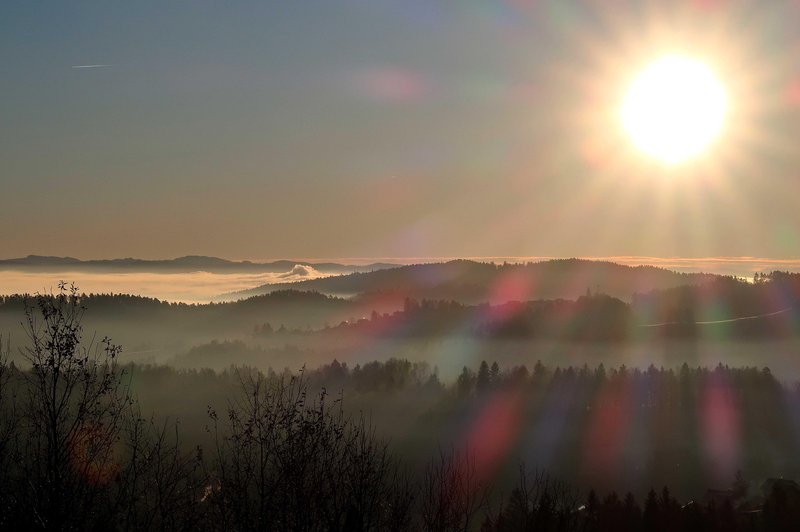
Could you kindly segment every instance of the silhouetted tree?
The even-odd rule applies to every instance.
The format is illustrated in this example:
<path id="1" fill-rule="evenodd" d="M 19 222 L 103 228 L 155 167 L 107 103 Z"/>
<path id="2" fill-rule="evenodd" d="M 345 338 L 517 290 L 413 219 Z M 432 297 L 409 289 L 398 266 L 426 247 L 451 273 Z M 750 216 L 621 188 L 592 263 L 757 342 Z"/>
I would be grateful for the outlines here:
<path id="1" fill-rule="evenodd" d="M 498 385 L 500 378 L 500 369 L 498 364 L 495 360 L 491 365 L 490 372 L 490 382 L 494 385 Z M 525 372 L 527 373 L 527 369 Z"/>
<path id="2" fill-rule="evenodd" d="M 490 379 L 489 366 L 485 360 L 480 363 L 475 386 L 478 393 L 485 392 L 489 387 L 490 383 Z"/>
<path id="3" fill-rule="evenodd" d="M 763 523 L 768 531 L 785 532 L 797 530 L 797 525 L 800 521 L 800 488 L 796 483 L 782 479 L 775 479 L 764 503 L 763 510 Z"/>
<path id="4" fill-rule="evenodd" d="M 83 311 L 76 288 L 62 284 L 55 296 L 38 296 L 33 304 L 27 304 L 25 326 L 29 341 L 22 353 L 32 368 L 24 373 L 24 397 L 20 406 L 20 439 L 13 474 L 17 475 L 13 499 L 17 527 L 56 530 L 92 528 L 108 519 L 113 505 L 112 483 L 119 472 L 121 458 L 117 452 L 117 444 L 130 398 L 121 381 L 122 374 L 115 361 L 120 348 L 105 337 L 99 345 L 81 345 Z"/>
<path id="5" fill-rule="evenodd" d="M 457 380 L 456 387 L 458 395 L 463 398 L 468 396 L 472 393 L 475 383 L 476 378 L 474 372 L 465 366 L 462 371 Z"/>
<path id="6" fill-rule="evenodd" d="M 0 335 L 0 529 L 10 528 L 13 521 L 15 498 L 13 479 L 11 473 L 18 436 L 18 417 L 16 409 L 16 401 L 12 378 L 19 378 L 15 367 L 7 362 L 10 351 L 10 341 Z"/>
<path id="7" fill-rule="evenodd" d="M 260 374 L 242 376 L 242 395 L 231 403 L 224 418 L 228 420 L 223 426 L 215 410 L 209 410 L 216 442 L 213 470 L 216 476 L 207 499 L 214 509 L 213 516 L 220 528 L 240 530 L 402 530 L 410 527 L 412 492 L 395 459 L 389 454 L 386 443 L 377 439 L 372 429 L 362 421 L 355 424 L 345 417 L 341 408 L 330 409 L 324 391 L 314 403 L 307 400 L 307 386 L 303 377 L 267 379 Z"/>
<path id="8" fill-rule="evenodd" d="M 519 469 L 518 481 L 511 494 L 506 505 L 501 507 L 495 516 L 488 516 L 482 530 L 496 532 L 529 531 L 541 531 L 566 532 L 579 530 L 586 522 L 586 518 L 578 512 L 578 493 L 568 484 L 553 479 L 546 472 L 539 470 L 530 472 L 523 463 Z"/>
<path id="9" fill-rule="evenodd" d="M 732 488 L 734 499 L 741 499 L 748 495 L 749 488 L 749 483 L 745 479 L 741 471 L 742 470 L 737 470 L 733 484 Z"/>
<path id="10" fill-rule="evenodd" d="M 420 510 L 423 529 L 428 532 L 467 532 L 478 518 L 479 514 L 486 509 L 489 491 L 489 486 L 478 478 L 474 456 L 467 451 L 457 452 L 452 449 L 448 451 L 440 451 L 437 457 L 431 460 L 426 469 L 422 484 Z"/>
<path id="11" fill-rule="evenodd" d="M 210 485 L 203 469 L 202 452 L 199 447 L 192 452 L 182 443 L 178 424 L 161 423 L 143 418 L 138 405 L 132 405 L 121 437 L 127 459 L 117 478 L 118 488 L 116 512 L 121 530 L 198 530 L 209 524 L 202 505 Z"/>
<path id="12" fill-rule="evenodd" d="M 661 518 L 660 506 L 657 494 L 652 488 L 648 493 L 645 501 L 642 520 L 643 529 L 647 531 L 655 531 L 659 530 L 659 525 Z"/>
<path id="13" fill-rule="evenodd" d="M 623 504 L 625 519 L 625 526 L 628 531 L 635 532 L 641 530 L 642 522 L 642 512 L 635 499 L 632 493 L 628 492 L 626 496 Z"/>

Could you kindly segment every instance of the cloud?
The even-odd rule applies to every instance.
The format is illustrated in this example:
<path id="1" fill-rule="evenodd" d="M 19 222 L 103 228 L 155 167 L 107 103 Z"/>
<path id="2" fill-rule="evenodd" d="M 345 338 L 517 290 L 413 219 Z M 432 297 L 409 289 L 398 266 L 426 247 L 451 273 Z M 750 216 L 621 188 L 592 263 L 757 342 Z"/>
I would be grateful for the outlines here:
<path id="1" fill-rule="evenodd" d="M 71 66 L 71 68 L 76 69 L 81 69 L 102 68 L 111 67 L 114 65 L 108 64 L 89 64 L 85 65 L 75 65 Z"/>
<path id="2" fill-rule="evenodd" d="M 280 278 L 286 280 L 298 280 L 321 277 L 323 274 L 309 265 L 305 265 L 297 264 L 288 272 L 279 275 Z"/>

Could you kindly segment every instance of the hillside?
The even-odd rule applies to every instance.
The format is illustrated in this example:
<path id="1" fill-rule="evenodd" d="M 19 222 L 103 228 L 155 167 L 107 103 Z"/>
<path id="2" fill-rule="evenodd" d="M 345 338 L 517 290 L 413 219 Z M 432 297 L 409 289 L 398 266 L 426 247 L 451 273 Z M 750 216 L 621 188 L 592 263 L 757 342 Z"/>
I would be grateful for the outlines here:
<path id="1" fill-rule="evenodd" d="M 250 290 L 222 295 L 219 300 L 232 300 L 289 288 L 314 291 L 340 297 L 348 297 L 400 301 L 405 297 L 452 300 L 467 303 L 521 301 L 536 299 L 576 298 L 588 291 L 599 292 L 627 301 L 631 301 L 634 294 L 686 285 L 700 284 L 717 276 L 709 274 L 687 274 L 650 266 L 629 266 L 608 262 L 573 259 L 561 259 L 523 264 L 505 264 L 501 265 L 464 260 L 456 260 L 444 263 L 418 264 L 291 283 L 267 284 Z"/>
<path id="2" fill-rule="evenodd" d="M 163 356 L 192 345 L 214 339 L 237 338 L 249 335 L 255 325 L 269 322 L 275 325 L 302 329 L 323 327 L 326 323 L 334 324 L 361 314 L 355 303 L 315 293 L 290 291 L 281 291 L 233 303 L 211 304 L 194 304 L 172 303 L 144 297 L 120 294 L 96 294 L 83 296 L 80 303 L 85 309 L 84 330 L 88 336 L 100 331 L 125 347 L 125 359 L 130 361 L 129 355 Z M 20 323 L 24 320 L 25 296 L 0 296 L 0 336 L 10 339 L 17 348 L 27 341 Z"/>

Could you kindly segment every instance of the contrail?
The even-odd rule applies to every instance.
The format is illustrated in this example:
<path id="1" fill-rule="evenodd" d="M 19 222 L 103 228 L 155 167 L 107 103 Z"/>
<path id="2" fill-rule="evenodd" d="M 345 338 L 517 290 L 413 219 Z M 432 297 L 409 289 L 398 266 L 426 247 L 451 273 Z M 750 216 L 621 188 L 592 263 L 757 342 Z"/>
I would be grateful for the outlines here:
<path id="1" fill-rule="evenodd" d="M 93 64 L 89 65 L 74 65 L 70 68 L 77 69 L 100 68 L 109 67 L 113 66 L 114 65 L 106 64 Z"/>

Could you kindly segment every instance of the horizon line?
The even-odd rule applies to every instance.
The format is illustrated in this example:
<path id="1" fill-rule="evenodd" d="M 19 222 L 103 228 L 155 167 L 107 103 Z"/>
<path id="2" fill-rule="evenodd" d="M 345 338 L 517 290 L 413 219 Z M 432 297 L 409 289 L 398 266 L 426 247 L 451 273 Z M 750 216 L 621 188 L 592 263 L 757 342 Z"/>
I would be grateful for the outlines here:
<path id="1" fill-rule="evenodd" d="M 316 263 L 335 262 L 355 265 L 360 263 L 364 265 L 383 261 L 402 264 L 441 262 L 456 260 L 467 260 L 493 262 L 505 261 L 514 263 L 535 262 L 576 259 L 603 262 L 654 264 L 665 263 L 676 263 L 688 265 L 711 262 L 719 264 L 749 264 L 756 263 L 779 264 L 795 264 L 800 266 L 800 257 L 794 258 L 763 257 L 743 255 L 697 256 L 612 255 L 603 256 L 593 255 L 586 256 L 568 255 L 527 255 L 463 255 L 441 256 L 401 256 L 321 257 L 237 258 L 227 258 L 214 255 L 189 254 L 163 258 L 138 258 L 134 256 L 105 258 L 80 258 L 64 255 L 41 255 L 32 253 L 22 257 L 12 257 L 0 259 L 0 262 L 15 260 L 22 260 L 32 257 L 63 259 L 73 259 L 81 262 L 137 260 L 153 262 L 158 261 L 172 261 L 187 257 L 199 257 L 224 260 L 232 262 L 248 262 L 256 264 L 262 264 L 282 261 Z"/>

